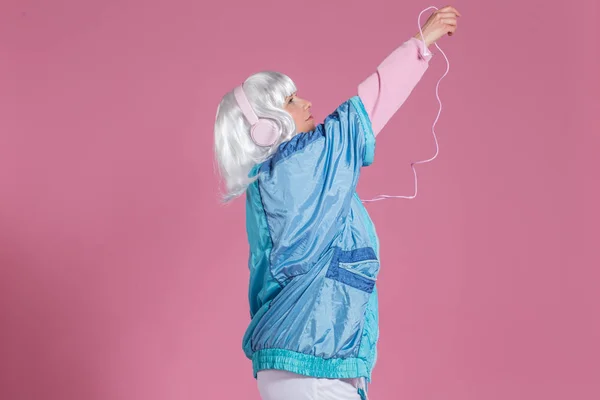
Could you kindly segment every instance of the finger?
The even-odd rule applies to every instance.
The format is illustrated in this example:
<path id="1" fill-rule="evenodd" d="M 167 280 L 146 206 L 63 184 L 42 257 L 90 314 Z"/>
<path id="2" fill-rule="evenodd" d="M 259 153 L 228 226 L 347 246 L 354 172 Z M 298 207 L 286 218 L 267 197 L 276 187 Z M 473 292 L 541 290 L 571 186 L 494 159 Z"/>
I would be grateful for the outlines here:
<path id="1" fill-rule="evenodd" d="M 455 32 L 456 34 L 457 27 L 455 26 L 448 26 L 447 28 L 447 32 L 449 36 L 452 36 Z"/>
<path id="2" fill-rule="evenodd" d="M 457 24 L 457 20 L 454 18 L 443 18 L 445 19 L 441 19 L 440 22 L 446 25 L 452 26 L 456 26 Z"/>
<path id="3" fill-rule="evenodd" d="M 446 6 L 448 12 L 449 11 L 456 13 L 459 16 L 461 16 L 460 12 L 454 7 L 450 6 Z"/>
<path id="4" fill-rule="evenodd" d="M 459 16 L 461 16 L 460 12 L 454 7 L 450 6 L 446 6 L 441 9 L 438 10 L 438 12 L 453 12 L 457 14 Z"/>
<path id="5" fill-rule="evenodd" d="M 453 18 L 456 19 L 457 17 L 457 15 L 455 13 L 451 12 L 447 12 L 443 13 L 437 14 L 437 19 L 449 18 Z"/>

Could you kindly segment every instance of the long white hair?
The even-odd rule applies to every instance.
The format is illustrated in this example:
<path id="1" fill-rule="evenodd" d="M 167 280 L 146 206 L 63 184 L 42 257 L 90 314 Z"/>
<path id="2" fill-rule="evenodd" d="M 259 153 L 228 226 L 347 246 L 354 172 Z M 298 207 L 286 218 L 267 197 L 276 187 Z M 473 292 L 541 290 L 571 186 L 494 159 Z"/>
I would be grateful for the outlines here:
<path id="1" fill-rule="evenodd" d="M 289 113 L 283 109 L 285 102 L 285 98 L 296 92 L 296 87 L 293 81 L 286 75 L 278 72 L 268 71 L 263 71 L 250 76 L 244 83 L 244 91 L 254 111 L 259 118 L 268 118 L 275 121 L 282 133 L 278 140 L 274 145 L 267 147 L 262 147 L 255 144 L 250 136 L 250 125 L 238 105 L 232 90 L 224 95 L 217 109 L 214 131 L 214 149 L 220 175 L 225 180 L 226 192 L 223 197 L 223 201 L 229 201 L 243 194 L 249 184 L 257 178 L 248 176 L 251 170 L 255 165 L 264 161 L 274 154 L 281 143 L 290 139 L 296 132 L 296 127 L 293 119 Z"/>

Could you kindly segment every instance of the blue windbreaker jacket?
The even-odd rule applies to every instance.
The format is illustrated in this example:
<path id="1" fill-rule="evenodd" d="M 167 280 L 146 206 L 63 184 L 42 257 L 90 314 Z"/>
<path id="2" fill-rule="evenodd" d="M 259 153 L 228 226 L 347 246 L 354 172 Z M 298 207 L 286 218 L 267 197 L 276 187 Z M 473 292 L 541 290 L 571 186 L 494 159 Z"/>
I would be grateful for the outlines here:
<path id="1" fill-rule="evenodd" d="M 338 378 L 365 378 L 369 383 L 377 354 L 376 348 L 379 332 L 376 281 L 380 266 L 378 240 L 372 221 L 356 193 L 356 187 L 362 167 L 370 165 L 374 159 L 375 141 L 370 120 L 360 97 L 355 96 L 342 104 L 311 132 L 298 134 L 280 147 L 273 157 L 254 168 L 251 174 L 259 177 L 248 187 L 246 201 L 246 223 L 250 250 L 249 265 L 250 272 L 249 299 L 251 320 L 243 339 L 243 351 L 252 362 L 255 378 L 261 369 L 279 369 L 315 377 Z"/>

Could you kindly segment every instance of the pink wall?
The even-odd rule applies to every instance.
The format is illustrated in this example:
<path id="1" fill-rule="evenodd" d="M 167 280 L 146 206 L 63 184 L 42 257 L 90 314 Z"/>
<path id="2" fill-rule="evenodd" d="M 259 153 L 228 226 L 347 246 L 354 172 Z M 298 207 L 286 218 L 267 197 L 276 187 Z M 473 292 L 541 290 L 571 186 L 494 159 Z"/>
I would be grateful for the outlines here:
<path id="1" fill-rule="evenodd" d="M 416 15 L 430 2 L 364 1 L 205 1 L 1 1 L 0 16 L 0 398 L 8 400 L 146 400 L 239 399 L 258 400 L 250 364 L 241 351 L 241 338 L 247 323 L 247 255 L 243 200 L 226 207 L 218 205 L 212 157 L 212 125 L 220 97 L 252 72 L 272 68 L 290 74 L 321 119 L 354 92 L 356 86 L 388 53 L 417 31 Z M 451 70 L 439 89 L 445 105 L 437 129 L 441 151 L 435 162 L 419 166 L 419 194 L 416 200 L 389 200 L 368 206 L 382 241 L 380 354 L 371 393 L 372 399 L 519 400 L 600 399 L 600 301 L 598 237 L 600 110 L 599 2 L 576 0 L 554 7 L 546 1 L 458 1 L 453 3 L 463 14 L 457 36 L 439 41 L 451 60 Z M 434 146 L 430 128 L 437 111 L 434 87 L 446 66 L 439 52 L 413 95 L 379 137 L 375 164 L 364 172 L 360 188 L 362 198 L 384 193 L 410 195 L 413 191 L 410 162 L 433 156 Z"/>

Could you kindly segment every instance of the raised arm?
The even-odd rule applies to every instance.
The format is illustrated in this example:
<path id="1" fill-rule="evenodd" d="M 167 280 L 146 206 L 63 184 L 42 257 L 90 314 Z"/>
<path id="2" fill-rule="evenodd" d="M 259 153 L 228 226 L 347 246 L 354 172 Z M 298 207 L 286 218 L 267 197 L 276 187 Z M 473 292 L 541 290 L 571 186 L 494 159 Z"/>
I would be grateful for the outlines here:
<path id="1" fill-rule="evenodd" d="M 408 97 L 427 69 L 432 55 L 422 41 L 413 37 L 397 48 L 383 60 L 375 72 L 358 85 L 358 94 L 362 101 L 371 120 L 374 134 L 376 137 L 390 119 L 398 110 Z"/>

